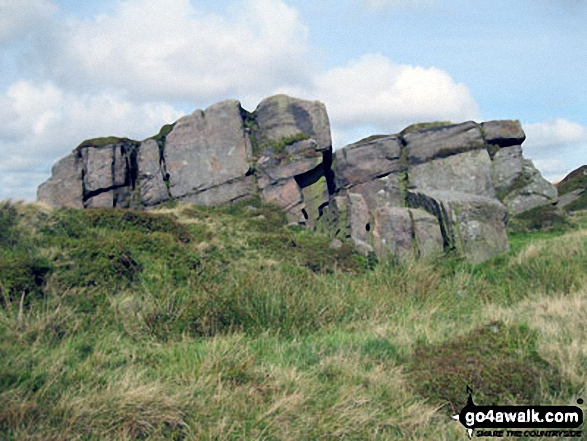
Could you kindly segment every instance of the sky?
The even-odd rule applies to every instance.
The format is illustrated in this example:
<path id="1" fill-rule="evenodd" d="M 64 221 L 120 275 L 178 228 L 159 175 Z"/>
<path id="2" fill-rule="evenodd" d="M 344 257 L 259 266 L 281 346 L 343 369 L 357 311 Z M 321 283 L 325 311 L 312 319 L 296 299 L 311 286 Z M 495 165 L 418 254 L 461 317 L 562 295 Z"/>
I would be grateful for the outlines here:
<path id="1" fill-rule="evenodd" d="M 0 0 L 0 199 L 35 200 L 37 186 L 50 176 L 52 165 L 86 139 L 103 136 L 120 136 L 140 140 L 156 134 L 162 125 L 226 99 L 237 99 L 251 112 L 263 98 L 279 93 L 325 102 L 329 114 L 335 149 L 373 134 L 395 133 L 414 122 L 519 119 L 528 137 L 522 149 L 547 179 L 555 182 L 587 161 L 587 0 L 326 0 Z"/>

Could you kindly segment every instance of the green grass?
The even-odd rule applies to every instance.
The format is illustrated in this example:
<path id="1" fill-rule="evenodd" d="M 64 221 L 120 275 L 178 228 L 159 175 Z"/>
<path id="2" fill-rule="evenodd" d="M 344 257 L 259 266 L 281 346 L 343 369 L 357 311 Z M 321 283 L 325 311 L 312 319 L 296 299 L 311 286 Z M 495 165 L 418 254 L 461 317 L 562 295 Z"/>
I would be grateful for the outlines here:
<path id="1" fill-rule="evenodd" d="M 453 123 L 449 121 L 436 121 L 432 122 L 426 122 L 416 123 L 409 126 L 402 130 L 399 134 L 403 136 L 409 133 L 440 127 L 452 125 Z"/>
<path id="2" fill-rule="evenodd" d="M 582 166 L 572 172 L 556 185 L 560 196 L 571 192 L 574 190 L 581 188 L 587 188 L 587 166 Z"/>
<path id="3" fill-rule="evenodd" d="M 391 136 L 394 136 L 392 135 L 388 135 L 381 134 L 377 135 L 372 135 L 364 138 L 352 144 L 361 144 L 366 143 Z"/>
<path id="4" fill-rule="evenodd" d="M 74 151 L 78 151 L 83 148 L 92 147 L 101 147 L 109 145 L 118 144 L 127 144 L 125 143 L 134 144 L 139 144 L 139 141 L 132 140 L 132 139 L 113 136 L 104 137 L 89 139 L 84 141 L 78 145 Z"/>
<path id="5" fill-rule="evenodd" d="M 571 192 L 578 189 L 586 190 L 575 201 L 565 206 L 565 210 L 572 211 L 587 210 L 587 166 L 582 166 L 572 172 L 556 185 L 560 196 Z"/>
<path id="6" fill-rule="evenodd" d="M 531 231 L 538 232 L 550 230 L 551 231 L 565 231 L 570 225 L 568 216 L 555 206 L 549 205 L 543 205 L 511 217 L 509 220 L 509 229 L 513 232 L 526 232 Z"/>
<path id="7" fill-rule="evenodd" d="M 148 139 L 152 139 L 158 141 L 164 141 L 167 136 L 172 131 L 176 124 L 177 123 L 173 123 L 171 124 L 166 124 L 162 126 L 158 134 L 153 136 Z"/>
<path id="8" fill-rule="evenodd" d="M 0 431 L 3 439 L 177 439 L 273 440 L 362 439 L 464 439 L 464 430 L 447 415 L 465 403 L 467 383 L 475 388 L 475 403 L 572 404 L 587 391 L 587 328 L 587 221 L 579 214 L 557 231 L 512 233 L 510 251 L 478 266 L 451 257 L 441 261 L 380 262 L 374 266 L 347 245 L 331 250 L 329 237 L 288 226 L 281 211 L 256 199 L 224 207 L 173 206 L 148 212 L 117 210 L 52 210 L 33 205 L 3 203 L 0 207 Z"/>
<path id="9" fill-rule="evenodd" d="M 296 143 L 297 142 L 309 139 L 311 137 L 305 133 L 299 133 L 292 136 L 284 137 L 278 140 L 268 140 L 260 144 L 255 143 L 256 148 L 253 149 L 253 153 L 256 157 L 266 153 L 265 152 L 269 150 L 271 151 L 270 155 L 274 155 L 281 160 L 286 159 L 288 156 L 287 147 Z"/>

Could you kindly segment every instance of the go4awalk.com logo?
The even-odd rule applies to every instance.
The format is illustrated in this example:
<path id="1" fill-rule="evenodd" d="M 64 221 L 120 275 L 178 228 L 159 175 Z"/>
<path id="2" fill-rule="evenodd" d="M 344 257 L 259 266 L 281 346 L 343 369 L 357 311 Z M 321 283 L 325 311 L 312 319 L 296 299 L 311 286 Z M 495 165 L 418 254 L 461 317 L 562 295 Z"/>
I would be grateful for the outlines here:
<path id="1" fill-rule="evenodd" d="M 467 385 L 468 400 L 466 406 L 457 414 L 452 417 L 463 425 L 467 431 L 469 438 L 472 438 L 474 433 L 477 437 L 529 437 L 534 438 L 543 437 L 559 437 L 578 438 L 582 437 L 582 431 L 577 430 L 583 423 L 583 410 L 576 406 L 541 406 L 535 405 L 513 406 L 478 406 L 473 403 L 472 389 Z M 580 399 L 576 403 L 582 405 L 584 400 Z"/>

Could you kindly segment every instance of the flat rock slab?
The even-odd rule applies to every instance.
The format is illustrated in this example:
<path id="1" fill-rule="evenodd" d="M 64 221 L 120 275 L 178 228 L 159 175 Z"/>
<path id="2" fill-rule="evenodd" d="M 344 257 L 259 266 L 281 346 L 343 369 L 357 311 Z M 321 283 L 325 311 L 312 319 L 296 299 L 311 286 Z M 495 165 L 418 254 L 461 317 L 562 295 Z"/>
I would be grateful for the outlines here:
<path id="1" fill-rule="evenodd" d="M 459 192 L 436 191 L 424 193 L 415 192 L 408 195 L 408 200 L 410 207 L 424 209 L 438 219 L 443 237 L 445 248 L 455 249 L 459 255 L 474 263 L 478 263 L 506 251 L 509 247 L 506 229 L 507 213 L 507 208 L 496 199 Z"/>
<path id="2" fill-rule="evenodd" d="M 489 143 L 498 145 L 502 147 L 505 147 L 522 144 L 526 138 L 526 136 L 519 121 L 509 120 L 495 120 L 482 123 L 481 125 L 485 140 Z"/>
<path id="3" fill-rule="evenodd" d="M 437 127 L 405 134 L 403 138 L 407 148 L 407 156 L 409 164 L 414 165 L 430 161 L 437 158 L 443 158 L 456 154 L 473 150 L 485 149 L 485 141 L 478 125 L 474 122 L 466 122 L 461 124 Z"/>
<path id="4" fill-rule="evenodd" d="M 492 163 L 488 153 L 485 149 L 481 149 L 457 154 L 443 158 L 439 158 L 423 163 L 411 166 L 408 171 L 409 188 L 427 191 L 454 191 L 479 195 L 494 198 L 496 194 L 493 179 Z"/>
<path id="5" fill-rule="evenodd" d="M 170 178 L 170 192 L 173 197 L 180 199 L 217 187 L 226 182 L 244 177 L 248 173 L 249 167 L 248 156 L 251 152 L 250 142 L 245 132 L 239 101 L 230 100 L 215 104 L 204 111 L 196 111 L 191 115 L 178 120 L 172 131 L 167 135 L 164 151 L 164 157 Z M 229 200 L 218 199 L 215 203 L 220 204 Z M 227 197 L 232 197 L 232 193 L 228 192 Z"/>
<path id="6" fill-rule="evenodd" d="M 364 141 L 349 145 L 336 151 L 333 167 L 337 182 L 339 187 L 350 187 L 354 185 L 363 183 L 388 174 L 399 172 L 401 166 L 400 162 L 401 152 L 401 140 L 396 136 L 386 136 L 370 140 Z"/>
<path id="7" fill-rule="evenodd" d="M 329 120 L 324 104 L 318 101 L 311 101 L 294 98 L 284 95 L 276 95 L 263 100 L 257 107 L 255 112 L 260 136 L 259 142 L 262 143 L 270 140 L 275 141 L 305 133 L 316 142 L 319 151 L 326 151 L 331 149 L 332 145 Z"/>
<path id="8" fill-rule="evenodd" d="M 216 186 L 210 187 L 202 191 L 196 193 L 192 193 L 178 199 L 181 202 L 192 203 L 197 205 L 214 206 L 237 201 L 249 197 L 253 194 L 254 183 L 251 176 L 243 176 L 243 177 L 224 182 Z"/>

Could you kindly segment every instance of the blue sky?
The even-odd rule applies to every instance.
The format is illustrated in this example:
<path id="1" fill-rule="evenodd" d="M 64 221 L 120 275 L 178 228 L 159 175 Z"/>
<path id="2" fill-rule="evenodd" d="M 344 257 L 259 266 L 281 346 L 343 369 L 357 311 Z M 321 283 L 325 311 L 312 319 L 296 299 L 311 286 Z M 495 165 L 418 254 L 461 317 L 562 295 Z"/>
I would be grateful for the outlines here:
<path id="1" fill-rule="evenodd" d="M 157 132 L 160 126 L 220 100 L 237 98 L 251 111 L 262 98 L 279 92 L 324 101 L 330 114 L 335 149 L 369 134 L 397 132 L 412 122 L 439 120 L 459 122 L 467 120 L 520 119 L 528 136 L 523 149 L 547 178 L 555 181 L 587 161 L 587 26 L 587 0 L 336 0 L 104 0 L 100 1 L 46 0 L 23 0 L 0 0 L 0 198 L 34 200 L 36 187 L 49 176 L 52 164 L 86 138 L 114 135 L 143 139 Z"/>

